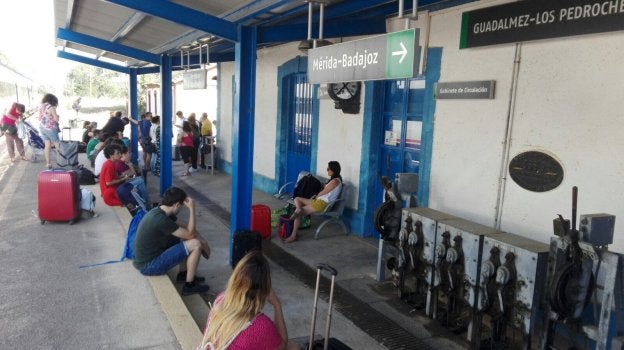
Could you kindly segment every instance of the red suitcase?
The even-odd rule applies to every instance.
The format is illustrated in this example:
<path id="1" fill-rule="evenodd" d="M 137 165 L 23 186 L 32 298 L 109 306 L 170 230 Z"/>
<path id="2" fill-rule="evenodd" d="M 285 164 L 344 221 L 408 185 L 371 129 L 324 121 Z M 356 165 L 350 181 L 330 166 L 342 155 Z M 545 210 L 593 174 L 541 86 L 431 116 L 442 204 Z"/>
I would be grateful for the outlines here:
<path id="1" fill-rule="evenodd" d="M 255 231 L 259 233 L 261 237 L 266 239 L 270 239 L 271 233 L 271 209 L 266 205 L 257 204 L 251 206 L 251 231 Z"/>
<path id="2" fill-rule="evenodd" d="M 41 172 L 38 177 L 38 214 L 42 224 L 46 221 L 68 221 L 71 226 L 79 217 L 80 213 L 80 192 L 77 173 L 71 170 L 60 170 L 50 170 Z"/>

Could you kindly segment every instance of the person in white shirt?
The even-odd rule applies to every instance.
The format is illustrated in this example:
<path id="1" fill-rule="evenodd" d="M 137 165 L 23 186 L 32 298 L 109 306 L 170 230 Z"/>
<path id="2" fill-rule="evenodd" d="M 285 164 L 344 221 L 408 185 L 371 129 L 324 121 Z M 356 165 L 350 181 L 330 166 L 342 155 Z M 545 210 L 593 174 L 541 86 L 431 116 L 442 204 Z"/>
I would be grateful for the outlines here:
<path id="1" fill-rule="evenodd" d="M 99 177 L 102 167 L 104 163 L 107 159 L 104 155 L 104 152 L 102 151 L 97 154 L 97 155 L 94 162 L 94 175 L 97 177 Z"/>
<path id="2" fill-rule="evenodd" d="M 176 119 L 174 123 L 174 127 L 175 127 L 177 131 L 176 140 L 179 140 L 182 134 L 184 133 L 182 129 L 183 125 L 186 120 L 184 116 L 182 111 L 177 111 L 176 114 Z M 178 146 L 176 141 L 174 148 L 174 159 L 172 160 L 180 160 L 183 158 L 181 158 Z"/>
<path id="3" fill-rule="evenodd" d="M 104 155 L 104 148 L 110 144 L 115 143 L 121 146 L 125 146 L 122 140 L 117 139 L 113 137 L 107 139 L 102 143 L 96 156 L 94 162 L 94 168 L 93 172 L 96 177 L 99 177 L 103 165 L 107 159 Z"/>

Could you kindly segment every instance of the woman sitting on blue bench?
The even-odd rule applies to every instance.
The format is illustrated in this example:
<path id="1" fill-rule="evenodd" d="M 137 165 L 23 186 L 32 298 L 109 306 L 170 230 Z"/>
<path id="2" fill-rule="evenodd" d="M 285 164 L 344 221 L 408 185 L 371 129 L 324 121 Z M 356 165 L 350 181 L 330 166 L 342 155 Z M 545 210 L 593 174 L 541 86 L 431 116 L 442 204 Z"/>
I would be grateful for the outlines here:
<path id="1" fill-rule="evenodd" d="M 329 179 L 322 190 L 313 198 L 309 199 L 301 197 L 295 197 L 294 202 L 296 208 L 290 219 L 294 220 L 292 233 L 287 239 L 283 240 L 286 244 L 295 241 L 297 238 L 301 216 L 308 215 L 318 212 L 324 211 L 328 204 L 334 202 L 340 195 L 342 187 L 341 167 L 338 161 L 330 161 L 328 164 L 327 171 Z"/>

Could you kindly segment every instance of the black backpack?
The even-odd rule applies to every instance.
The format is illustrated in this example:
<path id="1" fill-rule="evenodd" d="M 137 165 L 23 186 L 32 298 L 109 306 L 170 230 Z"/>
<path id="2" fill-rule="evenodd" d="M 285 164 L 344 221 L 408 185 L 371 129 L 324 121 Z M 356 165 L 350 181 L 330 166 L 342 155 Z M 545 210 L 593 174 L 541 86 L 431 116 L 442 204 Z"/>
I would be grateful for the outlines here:
<path id="1" fill-rule="evenodd" d="M 195 124 L 191 124 L 190 126 L 191 128 L 194 142 L 199 140 L 201 137 L 200 131 L 199 127 Z"/>
<path id="2" fill-rule="evenodd" d="M 80 185 L 92 185 L 96 183 L 94 173 L 81 165 L 79 165 L 75 170 L 77 173 L 78 177 L 78 181 Z"/>
<path id="3" fill-rule="evenodd" d="M 308 198 L 308 199 L 317 194 L 321 191 L 322 185 L 320 181 L 316 178 L 310 174 L 307 174 L 298 181 L 295 186 L 293 193 L 293 198 L 298 197 Z"/>

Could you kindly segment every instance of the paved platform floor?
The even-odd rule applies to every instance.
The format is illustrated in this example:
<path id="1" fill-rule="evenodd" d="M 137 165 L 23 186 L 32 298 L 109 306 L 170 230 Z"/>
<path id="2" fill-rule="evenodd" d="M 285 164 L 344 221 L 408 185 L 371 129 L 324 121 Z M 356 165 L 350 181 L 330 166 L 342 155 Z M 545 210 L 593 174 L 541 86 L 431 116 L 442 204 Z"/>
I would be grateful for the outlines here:
<path id="1" fill-rule="evenodd" d="M 33 213 L 37 208 L 37 175 L 45 167 L 45 163 L 20 162 L 6 168 L 7 159 L 3 157 L 0 184 L 0 290 L 0 349 L 180 349 L 179 343 L 146 278 L 142 277 L 128 262 L 107 265 L 98 268 L 80 269 L 81 265 L 120 259 L 126 230 L 115 209 L 102 206 L 101 198 L 97 203 L 98 217 L 80 221 L 71 226 L 66 223 L 42 223 Z"/>
<path id="2" fill-rule="evenodd" d="M 174 177 L 174 185 L 182 187 L 197 200 L 198 227 L 213 249 L 211 259 L 201 261 L 198 271 L 212 288 L 207 295 L 182 297 L 171 290 L 181 288 L 166 278 L 144 278 L 127 261 L 84 269 L 79 266 L 117 259 L 121 256 L 130 216 L 124 209 L 107 207 L 99 198 L 96 208 L 99 217 L 82 220 L 71 226 L 65 223 L 40 223 L 33 213 L 37 206 L 36 178 L 45 163 L 19 162 L 11 167 L 0 149 L 0 263 L 3 267 L 0 278 L 0 349 L 48 349 L 192 349 L 196 346 L 208 312 L 206 303 L 224 288 L 231 271 L 228 261 L 229 249 L 229 218 L 231 177 L 221 173 L 198 172 L 189 177 Z M 306 338 L 309 332 L 316 262 L 327 262 L 338 270 L 336 301 L 332 322 L 332 334 L 355 349 L 461 349 L 467 347 L 463 341 L 398 300 L 391 286 L 375 283 L 376 243 L 341 233 L 339 226 L 328 226 L 316 241 L 312 230 L 304 231 L 297 242 L 285 245 L 275 238 L 265 242 L 263 249 L 271 262 L 273 285 L 282 302 L 290 338 Z M 265 193 L 254 191 L 253 203 L 263 203 L 277 209 L 285 203 Z M 152 202 L 158 200 L 158 178 L 150 176 L 148 182 Z M 324 330 L 326 302 L 322 300 L 319 305 L 318 335 Z M 181 173 L 181 162 L 174 162 L 174 175 Z M 86 186 L 99 195 L 99 185 Z M 266 313 L 272 316 L 268 307 Z"/>

